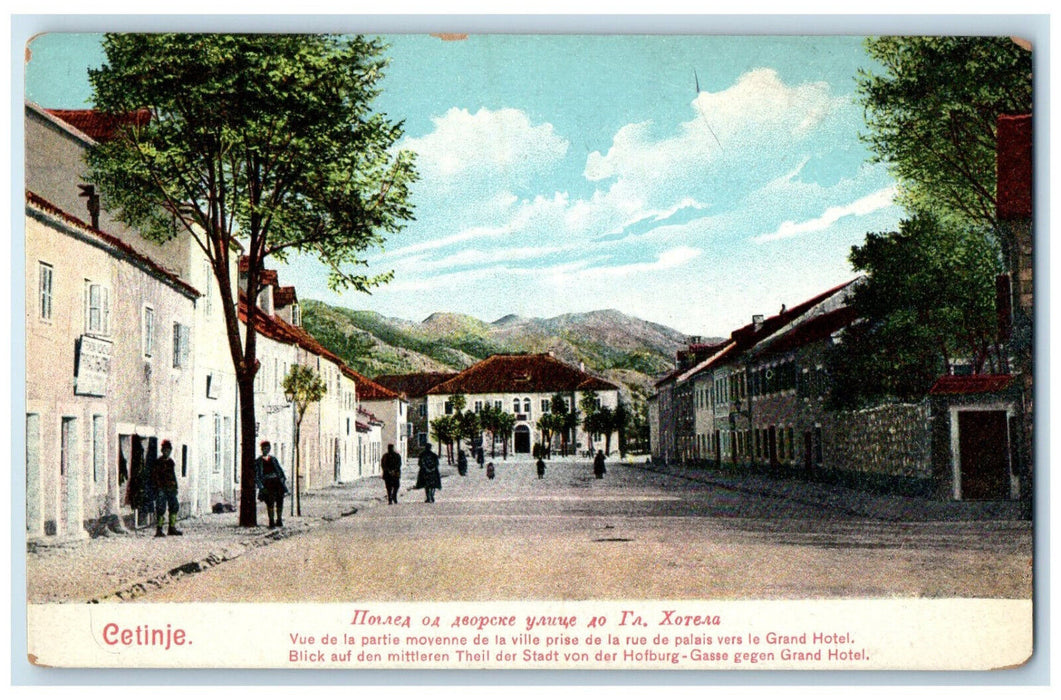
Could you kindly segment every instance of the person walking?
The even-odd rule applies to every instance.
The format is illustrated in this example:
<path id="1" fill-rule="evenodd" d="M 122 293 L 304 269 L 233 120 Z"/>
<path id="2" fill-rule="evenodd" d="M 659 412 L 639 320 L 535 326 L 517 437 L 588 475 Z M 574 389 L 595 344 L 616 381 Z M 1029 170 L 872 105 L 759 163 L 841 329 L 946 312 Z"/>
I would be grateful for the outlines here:
<path id="1" fill-rule="evenodd" d="M 481 447 L 477 449 L 476 460 L 480 469 L 484 468 L 484 449 Z"/>
<path id="2" fill-rule="evenodd" d="M 458 450 L 457 466 L 458 472 L 460 476 L 465 476 L 468 468 L 468 463 L 467 456 L 464 449 Z"/>
<path id="3" fill-rule="evenodd" d="M 602 479 L 604 474 L 606 473 L 605 458 L 602 450 L 599 449 L 594 459 L 593 470 L 597 479 Z"/>
<path id="4" fill-rule="evenodd" d="M 441 481 L 438 456 L 432 452 L 430 442 L 419 455 L 418 462 L 419 467 L 415 489 L 423 488 L 425 492 L 425 503 L 435 503 L 434 492 L 441 489 Z"/>
<path id="5" fill-rule="evenodd" d="M 155 490 L 156 537 L 173 536 L 179 536 L 184 533 L 176 528 L 176 521 L 179 508 L 178 493 L 178 485 L 175 473 L 175 462 L 170 456 L 172 450 L 172 446 L 169 440 L 163 440 L 160 447 L 161 451 L 161 456 L 154 460 L 152 467 L 152 479 Z M 163 521 L 168 508 L 169 516 L 168 531 L 163 533 Z"/>
<path id="6" fill-rule="evenodd" d="M 488 479 L 492 480 L 495 476 L 495 468 L 493 462 L 489 462 L 486 466 L 486 475 Z"/>
<path id="7" fill-rule="evenodd" d="M 263 441 L 260 445 L 262 455 L 255 460 L 255 484 L 258 489 L 259 500 L 265 502 L 268 515 L 270 528 L 283 527 L 283 500 L 288 491 L 286 484 L 286 476 L 278 460 L 271 453 L 271 442 Z"/>
<path id="8" fill-rule="evenodd" d="M 543 479 L 545 474 L 546 467 L 545 463 L 541 457 L 539 457 L 536 463 L 537 471 L 537 475 L 538 479 Z"/>
<path id="9" fill-rule="evenodd" d="M 394 444 L 388 444 L 387 451 L 382 458 L 381 463 L 381 476 L 384 481 L 387 495 L 387 504 L 397 504 L 397 498 L 399 490 L 402 463 L 400 455 L 394 451 Z"/>

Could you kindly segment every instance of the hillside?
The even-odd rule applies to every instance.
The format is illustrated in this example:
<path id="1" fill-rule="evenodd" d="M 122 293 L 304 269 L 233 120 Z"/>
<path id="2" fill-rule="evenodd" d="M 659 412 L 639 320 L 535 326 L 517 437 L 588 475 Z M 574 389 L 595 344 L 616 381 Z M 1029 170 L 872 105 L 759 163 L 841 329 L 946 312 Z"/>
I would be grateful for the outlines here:
<path id="1" fill-rule="evenodd" d="M 419 323 L 385 317 L 372 311 L 360 311 L 331 306 L 315 300 L 304 300 L 303 305 L 303 326 L 325 346 L 341 357 L 354 369 L 367 376 L 430 371 L 459 371 L 493 354 L 553 352 L 559 359 L 576 366 L 583 362 L 587 370 L 621 385 L 628 400 L 640 405 L 647 396 L 654 378 L 672 368 L 676 351 L 684 345 L 684 335 L 673 329 L 626 315 L 614 309 L 563 315 L 548 319 L 530 318 L 508 315 L 491 323 L 461 314 L 436 312 Z"/>

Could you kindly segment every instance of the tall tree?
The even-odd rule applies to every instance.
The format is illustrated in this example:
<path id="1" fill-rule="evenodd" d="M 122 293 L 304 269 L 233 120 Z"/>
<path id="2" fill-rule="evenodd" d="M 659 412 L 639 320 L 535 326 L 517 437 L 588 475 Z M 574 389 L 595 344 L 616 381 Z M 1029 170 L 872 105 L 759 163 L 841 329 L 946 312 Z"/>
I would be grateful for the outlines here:
<path id="1" fill-rule="evenodd" d="M 294 363 L 282 380 L 282 387 L 286 398 L 294 404 L 296 412 L 295 429 L 295 463 L 293 473 L 295 492 L 292 505 L 295 514 L 301 516 L 301 491 L 300 480 L 301 458 L 301 427 L 305 413 L 310 404 L 318 402 L 323 398 L 327 391 L 326 383 L 314 369 Z"/>
<path id="2" fill-rule="evenodd" d="M 146 111 L 150 120 L 137 120 L 88 152 L 92 176 L 115 215 L 156 241 L 189 235 L 209 260 L 220 294 L 230 353 L 238 385 L 241 434 L 241 484 L 253 483 L 255 423 L 253 385 L 257 368 L 255 330 L 256 302 L 266 261 L 293 253 L 311 253 L 331 268 L 328 281 L 331 288 L 365 291 L 390 279 L 390 273 L 371 276 L 354 272 L 365 264 L 364 251 L 383 244 L 385 235 L 398 232 L 412 216 L 407 189 L 415 177 L 412 153 L 394 150 L 403 126 L 372 110 L 386 62 L 382 42 L 358 36 L 304 35 L 110 34 L 104 39 L 105 65 L 89 72 L 95 108 L 110 115 Z M 240 249 L 250 263 L 246 273 L 247 321 L 241 338 L 230 262 Z M 256 526 L 254 490 L 242 489 L 239 513 L 240 526 Z"/>
<path id="3" fill-rule="evenodd" d="M 484 406 L 479 415 L 480 424 L 483 430 L 490 433 L 491 441 L 491 457 L 495 457 L 495 450 L 496 440 L 499 430 L 499 426 L 500 416 L 504 411 L 488 401 Z"/>
<path id="4" fill-rule="evenodd" d="M 862 321 L 846 330 L 839 345 L 833 347 L 828 358 L 833 384 L 830 403 L 838 407 L 854 407 L 890 397 L 913 399 L 923 397 L 937 377 L 948 372 L 957 361 L 969 364 L 973 373 L 1004 371 L 1006 360 L 1004 349 L 998 345 L 995 305 L 995 277 L 1002 267 L 996 241 L 981 229 L 945 224 L 925 214 L 901 222 L 898 232 L 869 234 L 864 244 L 853 248 L 850 259 L 855 268 L 866 273 L 866 282 L 856 289 L 851 303 Z"/>
<path id="5" fill-rule="evenodd" d="M 503 446 L 503 458 L 507 460 L 508 443 L 513 434 L 515 425 L 515 416 L 509 412 L 502 411 L 498 417 L 497 431 L 498 437 L 502 440 Z"/>
<path id="6" fill-rule="evenodd" d="M 861 70 L 858 79 L 859 97 L 865 109 L 869 131 L 863 136 L 879 162 L 887 163 L 901 185 L 900 201 L 911 211 L 929 209 L 966 225 L 987 226 L 995 225 L 995 134 L 998 115 L 1031 113 L 1032 107 L 1032 53 L 1006 37 L 920 36 L 891 36 L 867 39 L 866 48 L 869 56 L 879 63 L 881 71 Z"/>
<path id="7" fill-rule="evenodd" d="M 447 416 L 443 415 L 433 419 L 430 423 L 431 438 L 439 443 L 439 455 L 443 454 L 442 446 L 446 445 L 447 449 L 445 453 L 446 454 L 448 463 L 453 464 L 453 452 L 452 447 L 458 428 L 457 423 L 453 416 Z"/>

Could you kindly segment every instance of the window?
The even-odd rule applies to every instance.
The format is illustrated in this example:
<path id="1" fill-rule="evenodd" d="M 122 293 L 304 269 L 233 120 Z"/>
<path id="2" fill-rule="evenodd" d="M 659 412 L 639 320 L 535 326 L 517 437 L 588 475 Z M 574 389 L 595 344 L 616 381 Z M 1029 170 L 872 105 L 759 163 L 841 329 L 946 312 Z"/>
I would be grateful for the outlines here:
<path id="1" fill-rule="evenodd" d="M 291 309 L 292 319 L 292 325 L 297 326 L 301 326 L 301 313 L 299 304 L 292 304 L 292 311 Z"/>
<path id="2" fill-rule="evenodd" d="M 52 320 L 53 279 L 53 270 L 52 266 L 43 262 L 39 262 L 39 318 L 42 320 Z"/>
<path id="3" fill-rule="evenodd" d="M 214 445 L 213 464 L 212 466 L 214 475 L 220 473 L 222 465 L 222 447 L 223 443 L 222 432 L 222 417 L 216 413 L 214 416 Z"/>
<path id="4" fill-rule="evenodd" d="M 444 406 L 444 411 L 446 415 L 451 415 L 453 412 L 453 404 L 449 401 L 445 401 Z"/>
<path id="5" fill-rule="evenodd" d="M 474 404 L 474 412 L 476 413 L 480 413 L 482 409 L 483 405 L 483 403 L 480 399 L 480 401 L 475 401 Z"/>
<path id="6" fill-rule="evenodd" d="M 423 418 L 424 417 L 426 417 L 427 409 L 426 403 L 419 405 L 418 410 L 419 416 Z"/>
<path id="7" fill-rule="evenodd" d="M 154 337 L 155 315 L 154 309 L 149 306 L 143 307 L 142 326 L 142 339 L 143 355 L 148 358 L 152 357 L 154 350 Z"/>
<path id="8" fill-rule="evenodd" d="M 181 450 L 181 477 L 187 477 L 188 469 L 188 445 L 182 443 Z"/>
<path id="9" fill-rule="evenodd" d="M 93 482 L 99 483 L 105 472 L 105 440 L 104 419 L 102 415 L 93 415 L 92 420 L 93 470 Z"/>
<path id="10" fill-rule="evenodd" d="M 187 367 L 190 348 L 190 327 L 179 323 L 173 323 L 173 367 L 178 368 Z"/>
<path id="11" fill-rule="evenodd" d="M 541 411 L 543 413 L 549 413 L 551 408 L 550 401 L 549 399 L 543 399 L 540 401 Z"/>
<path id="12" fill-rule="evenodd" d="M 520 411 L 520 402 L 518 398 L 514 398 L 516 399 L 513 399 L 513 413 L 519 413 Z"/>
<path id="13" fill-rule="evenodd" d="M 103 335 L 109 335 L 109 290 L 102 285 L 86 281 L 85 300 L 85 332 L 90 334 Z"/>
<path id="14" fill-rule="evenodd" d="M 495 409 L 499 411 L 502 409 L 502 401 L 497 399 L 494 403 Z"/>
<path id="15" fill-rule="evenodd" d="M 523 412 L 530 415 L 531 409 L 531 401 L 529 398 L 525 398 L 523 402 Z"/>

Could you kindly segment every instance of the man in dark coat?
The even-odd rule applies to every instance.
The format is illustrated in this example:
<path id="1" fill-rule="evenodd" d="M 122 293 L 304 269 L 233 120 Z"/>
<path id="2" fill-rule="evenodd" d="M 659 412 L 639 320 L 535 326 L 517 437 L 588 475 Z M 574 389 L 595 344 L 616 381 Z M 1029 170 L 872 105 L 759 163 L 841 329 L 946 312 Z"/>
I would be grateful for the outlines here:
<path id="1" fill-rule="evenodd" d="M 155 494 L 155 510 L 157 526 L 155 536 L 162 537 L 167 534 L 171 536 L 178 536 L 184 534 L 175 527 L 179 507 L 178 494 L 178 485 L 175 470 L 174 460 L 170 457 L 172 446 L 169 440 L 163 440 L 160 447 L 162 455 L 154 461 L 152 467 L 152 478 Z M 163 533 L 163 521 L 168 508 L 169 513 L 168 532 Z"/>
<path id="2" fill-rule="evenodd" d="M 459 475 L 463 476 L 467 474 L 468 462 L 466 454 L 463 449 L 458 450 L 457 466 Z"/>
<path id="3" fill-rule="evenodd" d="M 386 490 L 387 494 L 388 504 L 396 504 L 399 490 L 402 463 L 400 455 L 395 452 L 393 444 L 389 444 L 387 450 L 381 461 L 381 476 L 385 483 Z"/>
<path id="4" fill-rule="evenodd" d="M 255 484 L 258 489 L 259 500 L 264 501 L 266 505 L 270 528 L 283 527 L 282 513 L 284 496 L 289 492 L 286 483 L 286 476 L 278 460 L 270 454 L 272 444 L 268 441 L 263 441 L 260 446 L 262 454 L 255 462 Z"/>
<path id="5" fill-rule="evenodd" d="M 605 458 L 603 452 L 599 449 L 594 459 L 594 473 L 597 479 L 602 479 L 606 472 L 605 463 Z"/>
<path id="6" fill-rule="evenodd" d="M 441 479 L 438 466 L 439 462 L 438 456 L 432 452 L 430 442 L 420 454 L 418 461 L 419 469 L 415 489 L 425 488 L 425 503 L 435 503 L 434 492 L 441 489 Z"/>

